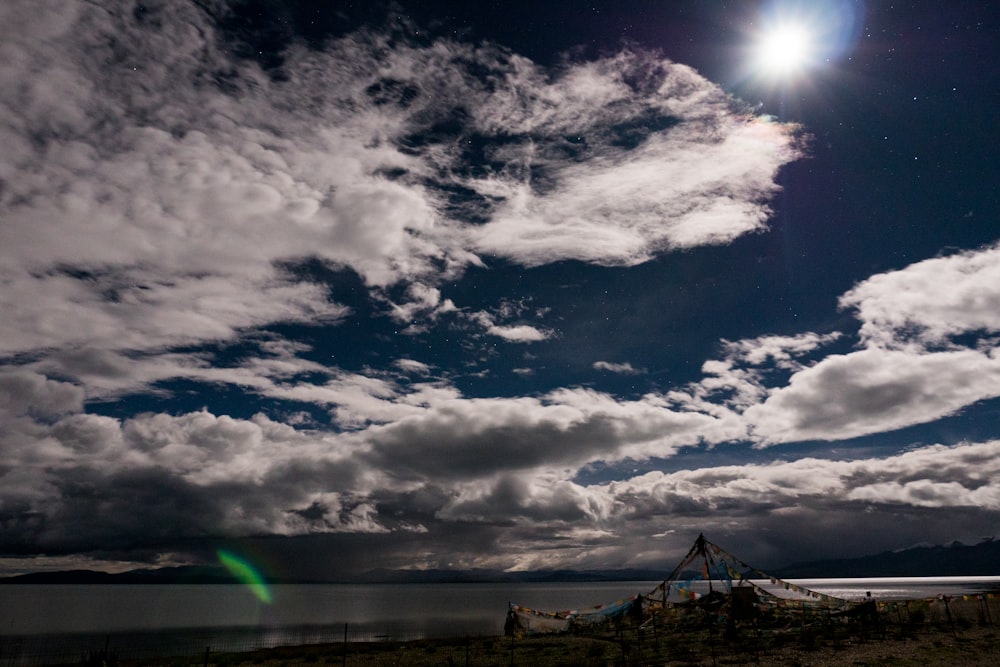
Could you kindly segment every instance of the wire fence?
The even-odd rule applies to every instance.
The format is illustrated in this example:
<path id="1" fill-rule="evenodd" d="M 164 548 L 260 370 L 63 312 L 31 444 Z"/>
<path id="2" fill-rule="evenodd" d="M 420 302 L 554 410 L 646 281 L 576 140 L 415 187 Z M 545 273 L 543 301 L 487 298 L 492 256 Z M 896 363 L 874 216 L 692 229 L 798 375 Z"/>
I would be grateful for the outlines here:
<path id="1" fill-rule="evenodd" d="M 637 625 L 624 618 L 583 634 L 537 635 L 524 634 L 438 637 L 421 628 L 403 625 L 361 625 L 285 626 L 269 628 L 198 628 L 104 634 L 0 635 L 0 667 L 39 667 L 59 665 L 90 667 L 359 667 L 447 665 L 451 667 L 564 666 L 632 666 L 674 664 L 700 665 L 787 664 L 825 650 L 838 652 L 860 644 L 879 645 L 878 651 L 899 650 L 898 646 L 920 644 L 923 649 L 955 643 L 996 658 L 992 664 L 1000 664 L 1000 644 L 994 630 L 1000 623 L 1000 611 L 986 595 L 965 599 L 879 603 L 876 615 L 836 618 L 821 614 L 791 616 L 785 624 L 755 620 L 730 625 L 716 614 L 695 610 L 677 617 L 663 616 Z"/>
<path id="2" fill-rule="evenodd" d="M 110 633 L 79 633 L 12 635 L 0 635 L 0 667 L 39 667 L 47 665 L 93 664 L 97 667 L 113 667 L 112 663 L 121 664 L 173 664 L 184 665 L 207 664 L 202 658 L 207 657 L 212 664 L 220 654 L 243 654 L 264 649 L 318 645 L 400 642 L 407 642 L 422 639 L 426 636 L 423 630 L 401 626 L 374 626 L 339 624 L 335 625 L 309 625 L 266 628 L 228 627 L 212 628 L 183 628 L 153 631 L 129 631 Z"/>

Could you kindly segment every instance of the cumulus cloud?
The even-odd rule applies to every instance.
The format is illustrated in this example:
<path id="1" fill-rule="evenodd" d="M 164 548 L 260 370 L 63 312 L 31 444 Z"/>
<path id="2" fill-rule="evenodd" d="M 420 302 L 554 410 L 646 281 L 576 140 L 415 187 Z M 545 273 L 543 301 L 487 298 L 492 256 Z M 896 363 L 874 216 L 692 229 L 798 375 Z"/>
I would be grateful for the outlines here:
<path id="1" fill-rule="evenodd" d="M 776 366 L 793 371 L 784 385 L 766 387 L 760 374 L 742 369 L 732 363 L 732 357 L 706 366 L 718 383 L 743 397 L 744 416 L 755 440 L 762 445 L 811 439 L 836 440 L 883 432 L 934 421 L 981 401 L 1000 396 L 1000 356 L 995 340 L 1000 324 L 995 312 L 999 293 L 995 276 L 1000 268 L 1000 251 L 994 247 L 918 262 L 900 270 L 872 276 L 842 296 L 840 305 L 855 312 L 861 322 L 860 341 L 863 348 L 846 354 L 829 355 L 810 366 L 790 364 L 784 352 L 775 353 L 766 339 L 727 344 L 726 349 L 749 361 L 773 360 Z M 805 335 L 793 347 L 807 352 L 824 340 Z"/>
<path id="2" fill-rule="evenodd" d="M 846 353 L 822 354 L 823 349 L 844 338 L 842 333 L 805 333 L 793 336 L 764 336 L 746 340 L 721 342 L 722 357 L 703 363 L 704 379 L 666 393 L 676 405 L 708 414 L 740 413 L 751 441 L 760 446 L 811 440 L 842 440 L 928 423 L 954 414 L 974 404 L 1000 396 L 1000 354 L 996 343 L 1000 322 L 996 317 L 997 281 L 993 279 L 1000 265 L 1000 252 L 996 246 L 918 262 L 900 270 L 872 276 L 841 296 L 840 306 L 855 313 L 861 323 L 857 348 Z"/>
<path id="3" fill-rule="evenodd" d="M 11 391 L 28 388 L 55 405 L 48 415 L 29 415 L 24 407 L 5 401 L 20 418 L 0 441 L 6 466 L 2 473 L 3 543 L 45 550 L 97 549 L 144 539 L 156 545 L 203 536 L 300 535 L 343 532 L 425 531 L 424 521 L 490 520 L 481 504 L 515 496 L 517 475 L 547 475 L 548 483 L 529 483 L 534 500 L 523 502 L 522 514 L 538 522 L 555 507 L 566 521 L 599 512 L 597 500 L 561 478 L 593 459 L 656 452 L 663 456 L 705 428 L 705 417 L 677 413 L 647 400 L 625 405 L 593 392 L 568 392 L 539 399 L 459 399 L 445 392 L 404 391 L 389 383 L 370 385 L 367 396 L 338 397 L 358 428 L 337 434 L 295 429 L 260 415 L 244 420 L 199 411 L 175 416 L 149 413 L 122 420 L 82 412 L 77 387 L 36 377 L 6 378 Z M 432 511 L 402 500 L 416 492 L 436 497 Z M 379 415 L 389 423 L 371 424 Z"/>
<path id="4" fill-rule="evenodd" d="M 792 369 L 802 368 L 795 359 L 838 340 L 842 336 L 838 331 L 823 335 L 809 332 L 792 336 L 780 336 L 772 335 L 737 341 L 722 341 L 727 360 L 752 366 L 760 366 L 770 361 L 779 368 Z"/>
<path id="5" fill-rule="evenodd" d="M 838 460 L 808 458 L 770 463 L 647 473 L 613 482 L 583 483 L 573 477 L 590 463 L 668 456 L 684 444 L 713 432 L 718 440 L 739 436 L 740 421 L 672 410 L 664 397 L 649 396 L 627 403 L 590 390 L 563 390 L 539 399 L 464 399 L 443 393 L 417 399 L 394 384 L 372 385 L 372 396 L 409 411 L 388 421 L 338 434 L 293 428 L 260 415 L 246 421 L 202 411 L 180 415 L 148 414 L 122 420 L 82 413 L 79 387 L 23 374 L 0 382 L 15 397 L 31 392 L 51 408 L 44 415 L 8 398 L 3 403 L 16 428 L 7 430 L 0 442 L 7 465 L 0 474 L 1 539 L 11 553 L 90 551 L 123 554 L 137 541 L 165 552 L 209 536 L 414 535 L 396 546 L 421 544 L 425 550 L 410 563 L 441 566 L 443 555 L 463 566 L 542 567 L 599 567 L 603 558 L 634 565 L 650 565 L 708 522 L 731 535 L 726 544 L 759 550 L 749 527 L 778 522 L 806 527 L 820 515 L 844 520 L 865 510 L 867 531 L 899 521 L 896 512 L 965 507 L 980 519 L 1000 510 L 1000 442 L 921 447 L 885 458 Z M 448 537 L 457 526 L 465 526 L 462 539 Z"/>
<path id="6" fill-rule="evenodd" d="M 444 400 L 391 423 L 370 429 L 362 436 L 372 449 L 365 456 L 375 469 L 392 469 L 396 475 L 422 476 L 431 472 L 457 479 L 488 477 L 505 471 L 530 470 L 539 467 L 577 468 L 595 460 L 615 461 L 629 457 L 670 456 L 677 448 L 694 440 L 724 441 L 740 436 L 739 423 L 700 414 L 675 411 L 654 395 L 635 401 L 621 402 L 606 394 L 584 390 L 560 390 L 542 398 L 478 399 Z M 447 460 L 447 468 L 439 464 Z"/>
<path id="7" fill-rule="evenodd" d="M 887 431 L 932 421 L 951 414 L 978 401 L 1000 396 L 1000 355 L 971 350 L 925 353 L 870 348 L 845 355 L 833 355 L 793 376 L 787 386 L 776 389 L 760 404 L 746 409 L 745 416 L 753 426 L 753 434 L 763 444 L 811 439 L 834 440 Z"/>
<path id="8" fill-rule="evenodd" d="M 862 282 L 841 297 L 840 306 L 855 311 L 862 324 L 860 333 L 864 342 L 885 347 L 897 347 L 909 344 L 938 347 L 948 345 L 953 337 L 963 334 L 994 333 L 1000 331 L 1000 244 L 988 248 L 920 261 L 901 270 L 876 275 Z"/>
<path id="9" fill-rule="evenodd" d="M 605 488 L 617 501 L 630 500 L 621 504 L 630 513 L 688 514 L 694 515 L 717 511 L 750 514 L 811 504 L 819 506 L 858 502 L 901 506 L 940 507 L 968 506 L 1000 511 L 994 475 L 1000 466 L 1000 443 L 993 441 L 948 447 L 937 445 L 920 448 L 885 458 L 841 461 L 810 458 L 760 465 L 729 466 L 671 473 L 653 472 L 626 481 L 609 483 Z"/>
<path id="10" fill-rule="evenodd" d="M 9 418 L 14 418 L 31 415 L 43 418 L 56 416 L 66 413 L 76 412 L 82 409 L 84 394 L 83 389 L 77 385 L 51 380 L 37 373 L 25 371 L 16 371 L 0 374 L 0 415 Z"/>

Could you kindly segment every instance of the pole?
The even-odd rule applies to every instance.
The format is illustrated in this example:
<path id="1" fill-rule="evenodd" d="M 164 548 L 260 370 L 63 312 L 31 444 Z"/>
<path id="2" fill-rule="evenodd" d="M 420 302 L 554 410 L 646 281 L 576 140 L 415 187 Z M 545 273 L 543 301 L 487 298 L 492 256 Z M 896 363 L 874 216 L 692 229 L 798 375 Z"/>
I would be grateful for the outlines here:
<path id="1" fill-rule="evenodd" d="M 626 664 L 628 659 L 627 654 L 624 631 L 620 617 L 616 620 L 619 637 L 620 645 L 622 653 L 623 664 Z"/>
<path id="2" fill-rule="evenodd" d="M 344 627 L 343 650 L 343 657 L 342 666 L 346 667 L 347 663 L 348 647 L 348 623 L 345 622 Z"/>
<path id="3" fill-rule="evenodd" d="M 712 662 L 713 667 L 717 667 L 716 658 L 715 635 L 714 620 L 715 619 L 709 618 L 709 627 L 710 647 L 710 651 Z"/>
<path id="4" fill-rule="evenodd" d="M 945 604 L 946 613 L 953 636 L 957 639 L 957 634 L 952 616 L 950 609 L 948 596 L 941 595 L 941 598 Z"/>

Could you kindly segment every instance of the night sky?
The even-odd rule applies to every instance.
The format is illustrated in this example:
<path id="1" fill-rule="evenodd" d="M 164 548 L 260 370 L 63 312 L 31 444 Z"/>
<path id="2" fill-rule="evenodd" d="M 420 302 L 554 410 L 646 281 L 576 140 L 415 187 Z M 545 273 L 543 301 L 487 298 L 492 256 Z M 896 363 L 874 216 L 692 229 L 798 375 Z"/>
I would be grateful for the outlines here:
<path id="1" fill-rule="evenodd" d="M 672 568 L 699 532 L 761 568 L 1000 535 L 1000 4 L 992 2 L 759 1 L 431 2 L 4 0 L 0 16 L 0 574 L 71 567 L 109 570 L 211 562 L 218 548 L 239 554 L 271 576 L 337 577 L 372 568 Z"/>

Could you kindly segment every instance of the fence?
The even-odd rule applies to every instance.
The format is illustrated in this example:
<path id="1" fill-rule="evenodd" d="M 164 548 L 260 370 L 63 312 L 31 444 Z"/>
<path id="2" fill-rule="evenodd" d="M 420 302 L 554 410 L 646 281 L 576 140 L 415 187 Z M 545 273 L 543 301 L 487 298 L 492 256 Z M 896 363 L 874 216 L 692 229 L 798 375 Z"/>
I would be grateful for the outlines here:
<path id="1" fill-rule="evenodd" d="M 255 629 L 233 628 L 172 630 L 149 633 L 130 632 L 107 635 L 56 635 L 0 636 L 0 667 L 40 667 L 46 665 L 80 665 L 84 667 L 288 667 L 295 665 L 325 667 L 361 667 L 446 665 L 456 667 L 659 665 L 681 663 L 691 665 L 790 664 L 823 652 L 842 652 L 860 644 L 877 645 L 880 655 L 898 651 L 900 646 L 920 644 L 923 653 L 940 645 L 948 650 L 961 649 L 996 656 L 1000 665 L 1000 645 L 994 633 L 1000 612 L 984 595 L 968 599 L 880 603 L 876 617 L 845 619 L 842 623 L 822 614 L 799 616 L 786 627 L 778 628 L 749 623 L 728 626 L 708 613 L 635 625 L 625 619 L 600 631 L 583 634 L 454 637 L 449 639 L 429 639 L 422 630 L 398 626 L 329 625 Z"/>
<path id="2" fill-rule="evenodd" d="M 264 649 L 280 647 L 362 643 L 405 642 L 423 638 L 423 631 L 399 626 L 376 627 L 360 625 L 304 625 L 267 628 L 227 627 L 213 628 L 184 628 L 154 631 L 130 631 L 110 633 L 82 633 L 15 635 L 0 635 L 0 667 L 39 667 L 45 665 L 66 665 L 93 662 L 99 667 L 103 664 L 110 667 L 112 662 L 120 664 L 163 664 L 196 665 L 204 664 L 206 654 L 213 665 L 216 657 L 222 654 L 243 654 Z"/>

